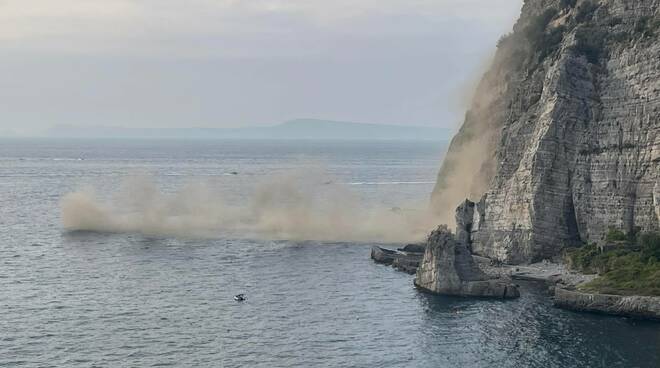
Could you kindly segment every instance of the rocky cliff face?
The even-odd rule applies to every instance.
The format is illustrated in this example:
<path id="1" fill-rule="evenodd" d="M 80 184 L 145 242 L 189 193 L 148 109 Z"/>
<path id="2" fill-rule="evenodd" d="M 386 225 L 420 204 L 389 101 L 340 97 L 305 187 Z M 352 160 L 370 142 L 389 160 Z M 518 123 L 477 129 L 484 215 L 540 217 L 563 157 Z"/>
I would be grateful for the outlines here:
<path id="1" fill-rule="evenodd" d="M 630 232 L 639 229 L 647 231 L 659 230 L 660 214 L 660 0 L 526 0 L 513 32 L 500 40 L 494 63 L 481 82 L 462 128 L 453 140 L 440 172 L 432 200 L 437 211 L 451 213 L 463 198 L 470 197 L 476 204 L 470 220 L 466 219 L 472 250 L 476 253 L 510 263 L 527 263 L 556 255 L 564 245 L 600 240 L 610 226 Z"/>
<path id="2" fill-rule="evenodd" d="M 483 297 L 507 299 L 520 297 L 518 287 L 514 284 L 497 279 L 490 278 L 479 269 L 465 243 L 457 241 L 452 233 L 445 227 L 441 226 L 430 234 L 427 243 L 424 256 L 416 272 L 415 285 L 419 288 L 434 293 L 446 295 Z"/>

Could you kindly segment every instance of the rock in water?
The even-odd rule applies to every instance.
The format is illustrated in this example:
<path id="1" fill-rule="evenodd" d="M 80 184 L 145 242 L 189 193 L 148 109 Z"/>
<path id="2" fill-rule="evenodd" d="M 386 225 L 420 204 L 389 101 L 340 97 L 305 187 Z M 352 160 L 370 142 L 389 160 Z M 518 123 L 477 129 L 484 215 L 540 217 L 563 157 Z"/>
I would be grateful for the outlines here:
<path id="1" fill-rule="evenodd" d="M 415 274 L 418 266 L 421 261 L 423 253 L 422 252 L 396 251 L 390 250 L 376 246 L 371 248 L 371 257 L 375 262 L 392 266 L 396 269 L 411 274 Z"/>
<path id="2" fill-rule="evenodd" d="M 393 263 L 397 256 L 397 252 L 387 249 L 375 246 L 371 250 L 371 257 L 375 262 L 383 264 L 390 265 Z"/>
<path id="3" fill-rule="evenodd" d="M 415 243 L 411 244 L 408 244 L 402 248 L 397 249 L 402 252 L 413 253 L 424 253 L 426 245 L 425 243 Z"/>
<path id="4" fill-rule="evenodd" d="M 561 288 L 556 288 L 554 294 L 554 305 L 561 308 L 569 309 L 579 311 L 593 312 L 647 319 L 660 320 L 660 297 L 656 296 L 629 296 L 598 294 L 594 294 Z"/>
<path id="5" fill-rule="evenodd" d="M 519 291 L 516 285 L 496 279 L 489 279 L 477 266 L 465 243 L 457 241 L 451 232 L 444 226 L 440 226 L 437 230 L 433 231 L 428 238 L 426 250 L 422 261 L 417 270 L 416 277 L 414 283 L 419 288 L 434 293 L 448 295 L 501 298 L 516 298 L 520 296 Z"/>

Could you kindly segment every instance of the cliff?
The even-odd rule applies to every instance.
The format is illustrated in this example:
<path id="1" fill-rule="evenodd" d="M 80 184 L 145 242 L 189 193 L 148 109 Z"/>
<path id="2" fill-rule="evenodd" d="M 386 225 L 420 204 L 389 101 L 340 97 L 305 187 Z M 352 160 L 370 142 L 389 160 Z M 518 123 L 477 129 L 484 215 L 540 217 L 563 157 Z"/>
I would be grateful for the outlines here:
<path id="1" fill-rule="evenodd" d="M 467 197 L 476 202 L 473 210 L 463 212 L 472 218 L 463 220 L 474 253 L 509 263 L 527 263 L 555 256 L 564 246 L 600 240 L 610 226 L 626 231 L 658 231 L 660 219 L 660 0 L 526 0 L 512 33 L 501 38 L 492 66 L 482 79 L 461 129 L 453 139 L 439 175 L 432 199 L 435 209 L 444 220 L 450 220 L 456 206 Z"/>
<path id="2" fill-rule="evenodd" d="M 583 311 L 639 318 L 645 319 L 660 320 L 660 297 L 646 296 L 629 296 L 598 294 L 592 294 L 560 288 L 556 288 L 554 295 L 554 305 L 561 308 L 579 311 Z"/>
<path id="3" fill-rule="evenodd" d="M 444 295 L 509 299 L 519 297 L 520 293 L 517 286 L 509 282 L 487 276 L 477 265 L 465 244 L 456 240 L 453 234 L 445 226 L 440 226 L 437 230 L 433 231 L 428 238 L 423 258 L 417 269 L 414 283 L 416 287 L 429 292 Z"/>

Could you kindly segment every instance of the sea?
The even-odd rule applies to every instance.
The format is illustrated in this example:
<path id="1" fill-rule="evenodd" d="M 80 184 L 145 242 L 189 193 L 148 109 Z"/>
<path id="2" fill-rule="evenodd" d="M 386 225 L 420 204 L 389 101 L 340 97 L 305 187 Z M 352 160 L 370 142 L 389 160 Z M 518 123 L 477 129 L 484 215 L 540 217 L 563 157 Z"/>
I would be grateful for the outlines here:
<path id="1" fill-rule="evenodd" d="M 391 214 L 424 213 L 447 143 L 430 141 L 361 141 L 82 140 L 26 139 L 0 139 L 0 367 L 543 367 L 660 367 L 660 324 L 626 318 L 573 312 L 554 308 L 543 284 L 521 283 L 522 298 L 507 301 L 433 296 L 414 289 L 412 276 L 370 261 L 370 246 L 400 247 L 414 234 Z M 234 301 L 236 294 L 245 294 L 246 301 Z"/>

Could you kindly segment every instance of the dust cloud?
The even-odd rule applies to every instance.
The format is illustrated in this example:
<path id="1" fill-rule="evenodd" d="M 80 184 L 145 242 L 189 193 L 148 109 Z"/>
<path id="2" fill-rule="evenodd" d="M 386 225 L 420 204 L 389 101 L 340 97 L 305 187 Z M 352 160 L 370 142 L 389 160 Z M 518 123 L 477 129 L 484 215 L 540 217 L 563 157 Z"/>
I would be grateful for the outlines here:
<path id="1" fill-rule="evenodd" d="M 455 225 L 455 211 L 457 207 L 463 200 L 468 199 L 478 201 L 487 190 L 490 178 L 489 160 L 488 155 L 492 154 L 490 143 L 491 136 L 483 136 L 466 142 L 455 148 L 447 154 L 432 197 L 432 207 L 438 223 L 446 224 L 452 229 Z"/>
<path id="2" fill-rule="evenodd" d="M 480 72 L 474 75 L 483 75 L 477 84 L 472 81 L 464 86 L 462 92 L 456 95 L 462 97 L 456 104 L 466 110 L 465 119 L 451 143 L 443 161 L 431 199 L 432 212 L 439 223 L 447 224 L 452 229 L 455 225 L 455 209 L 465 198 L 477 202 L 487 192 L 496 170 L 496 148 L 501 136 L 501 123 L 504 119 L 500 114 L 507 109 L 502 104 L 502 95 L 506 93 L 507 77 L 512 51 L 502 46 L 480 68 Z M 469 99 L 466 91 L 471 90 Z"/>
<path id="3" fill-rule="evenodd" d="M 189 184 L 172 193 L 164 193 L 148 175 L 126 178 L 111 200 L 105 200 L 91 187 L 68 194 L 61 199 L 61 215 L 64 228 L 69 231 L 91 231 L 124 233 L 131 232 L 151 235 L 213 237 L 218 235 L 268 239 L 369 242 L 390 242 L 394 243 L 422 241 L 435 224 L 428 210 L 416 210 L 366 206 L 346 186 L 335 183 L 321 172 L 290 172 L 271 177 L 259 184 L 253 192 L 242 201 L 226 202 L 230 197 L 209 183 L 201 182 Z"/>

